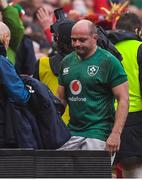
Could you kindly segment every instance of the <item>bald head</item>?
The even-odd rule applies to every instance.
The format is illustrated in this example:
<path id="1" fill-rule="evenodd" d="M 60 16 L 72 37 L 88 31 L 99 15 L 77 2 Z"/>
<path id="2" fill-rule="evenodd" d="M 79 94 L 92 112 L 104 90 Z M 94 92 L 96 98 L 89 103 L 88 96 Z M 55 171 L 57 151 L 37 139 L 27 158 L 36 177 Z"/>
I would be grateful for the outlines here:
<path id="1" fill-rule="evenodd" d="M 2 22 L 0 22 L 0 40 L 4 45 L 6 48 L 8 47 L 10 38 L 10 31 L 7 25 Z"/>
<path id="2" fill-rule="evenodd" d="M 83 31 L 87 33 L 88 32 L 90 34 L 97 34 L 97 29 L 95 24 L 88 20 L 84 20 L 86 19 L 78 21 L 74 26 L 73 25 L 72 32 L 77 31 L 81 31 L 82 32 Z"/>
<path id="3" fill-rule="evenodd" d="M 0 22 L 0 40 L 2 36 L 6 33 L 9 35 L 10 38 L 10 31 L 7 25 L 2 22 Z"/>
<path id="4" fill-rule="evenodd" d="M 71 36 L 72 41 L 72 45 L 78 55 L 83 59 L 87 58 L 92 55 L 96 51 L 98 35 L 97 37 L 97 30 L 95 24 L 88 20 L 80 20 L 73 26 Z"/>

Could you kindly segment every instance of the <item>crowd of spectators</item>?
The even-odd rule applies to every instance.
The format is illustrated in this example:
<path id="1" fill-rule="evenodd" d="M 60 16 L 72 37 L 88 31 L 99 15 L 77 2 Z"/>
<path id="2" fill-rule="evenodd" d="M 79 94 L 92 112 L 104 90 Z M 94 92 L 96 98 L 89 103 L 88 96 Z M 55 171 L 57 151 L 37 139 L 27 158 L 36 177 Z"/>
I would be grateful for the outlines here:
<path id="1" fill-rule="evenodd" d="M 71 20 L 78 20 L 84 18 L 85 16 L 89 16 L 93 18 L 97 23 L 97 21 L 99 22 L 104 20 L 107 14 L 102 8 L 105 8 L 109 10 L 111 9 L 111 5 L 109 1 L 107 0 L 53 0 L 36 0 L 26 1 L 24 0 L 19 2 L 19 3 L 22 7 L 26 13 L 22 16 L 22 20 L 24 24 L 25 30 L 25 34 L 26 34 L 31 37 L 33 41 L 34 47 L 36 54 L 37 59 L 38 59 L 44 55 L 52 55 L 54 48 L 52 35 L 50 31 L 50 25 L 54 23 L 55 21 L 54 10 L 61 7 L 63 8 L 65 13 L 66 13 L 67 18 Z M 142 13 L 140 7 L 136 6 L 138 1 L 130 1 L 127 10 L 135 13 L 141 17 Z M 120 3 L 125 2 L 125 0 L 113 0 L 112 3 Z"/>

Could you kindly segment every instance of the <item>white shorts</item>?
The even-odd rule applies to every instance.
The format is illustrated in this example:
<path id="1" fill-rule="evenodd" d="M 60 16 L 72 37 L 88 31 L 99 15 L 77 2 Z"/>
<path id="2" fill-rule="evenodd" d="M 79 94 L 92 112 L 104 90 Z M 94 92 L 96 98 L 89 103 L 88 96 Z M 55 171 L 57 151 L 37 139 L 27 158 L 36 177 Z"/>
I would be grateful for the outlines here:
<path id="1" fill-rule="evenodd" d="M 61 150 L 105 150 L 106 142 L 99 140 L 100 139 L 89 138 L 77 136 L 72 136 L 69 141 L 68 141 L 60 148 L 58 149 Z"/>
<path id="2" fill-rule="evenodd" d="M 92 150 L 105 151 L 106 143 L 107 142 L 97 139 L 93 138 L 89 138 L 77 136 L 72 136 L 69 141 L 68 141 L 60 148 L 57 150 Z M 112 165 L 115 157 L 115 153 L 112 157 L 111 155 L 111 163 Z"/>

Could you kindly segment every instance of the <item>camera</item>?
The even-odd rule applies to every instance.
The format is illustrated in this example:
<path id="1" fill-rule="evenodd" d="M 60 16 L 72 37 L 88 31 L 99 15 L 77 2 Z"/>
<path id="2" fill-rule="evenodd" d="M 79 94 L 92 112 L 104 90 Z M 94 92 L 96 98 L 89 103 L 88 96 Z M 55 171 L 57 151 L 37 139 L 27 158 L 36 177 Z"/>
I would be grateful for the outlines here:
<path id="1" fill-rule="evenodd" d="M 59 8 L 55 10 L 54 13 L 56 18 L 56 22 L 52 25 L 50 27 L 52 33 L 57 33 L 59 24 L 60 24 L 66 19 L 65 14 L 62 8 Z"/>

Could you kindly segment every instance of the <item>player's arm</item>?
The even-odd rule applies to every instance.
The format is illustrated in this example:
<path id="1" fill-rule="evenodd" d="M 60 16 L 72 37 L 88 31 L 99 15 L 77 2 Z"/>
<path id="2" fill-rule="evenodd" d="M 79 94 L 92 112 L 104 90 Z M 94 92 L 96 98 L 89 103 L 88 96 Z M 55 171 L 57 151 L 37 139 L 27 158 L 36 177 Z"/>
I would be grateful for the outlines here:
<path id="1" fill-rule="evenodd" d="M 106 150 L 108 150 L 110 152 L 115 152 L 119 150 L 120 144 L 120 137 L 126 120 L 128 112 L 129 102 L 128 86 L 128 82 L 124 82 L 124 83 L 117 86 L 113 88 L 112 87 L 112 91 L 116 99 L 118 104 L 115 115 L 115 120 L 114 125 L 112 129 L 112 131 L 106 142 Z"/>
<path id="2" fill-rule="evenodd" d="M 65 108 L 67 104 L 67 102 L 65 98 L 65 90 L 64 86 L 59 85 L 58 88 L 57 92 L 57 96 L 60 100 L 64 106 Z"/>

